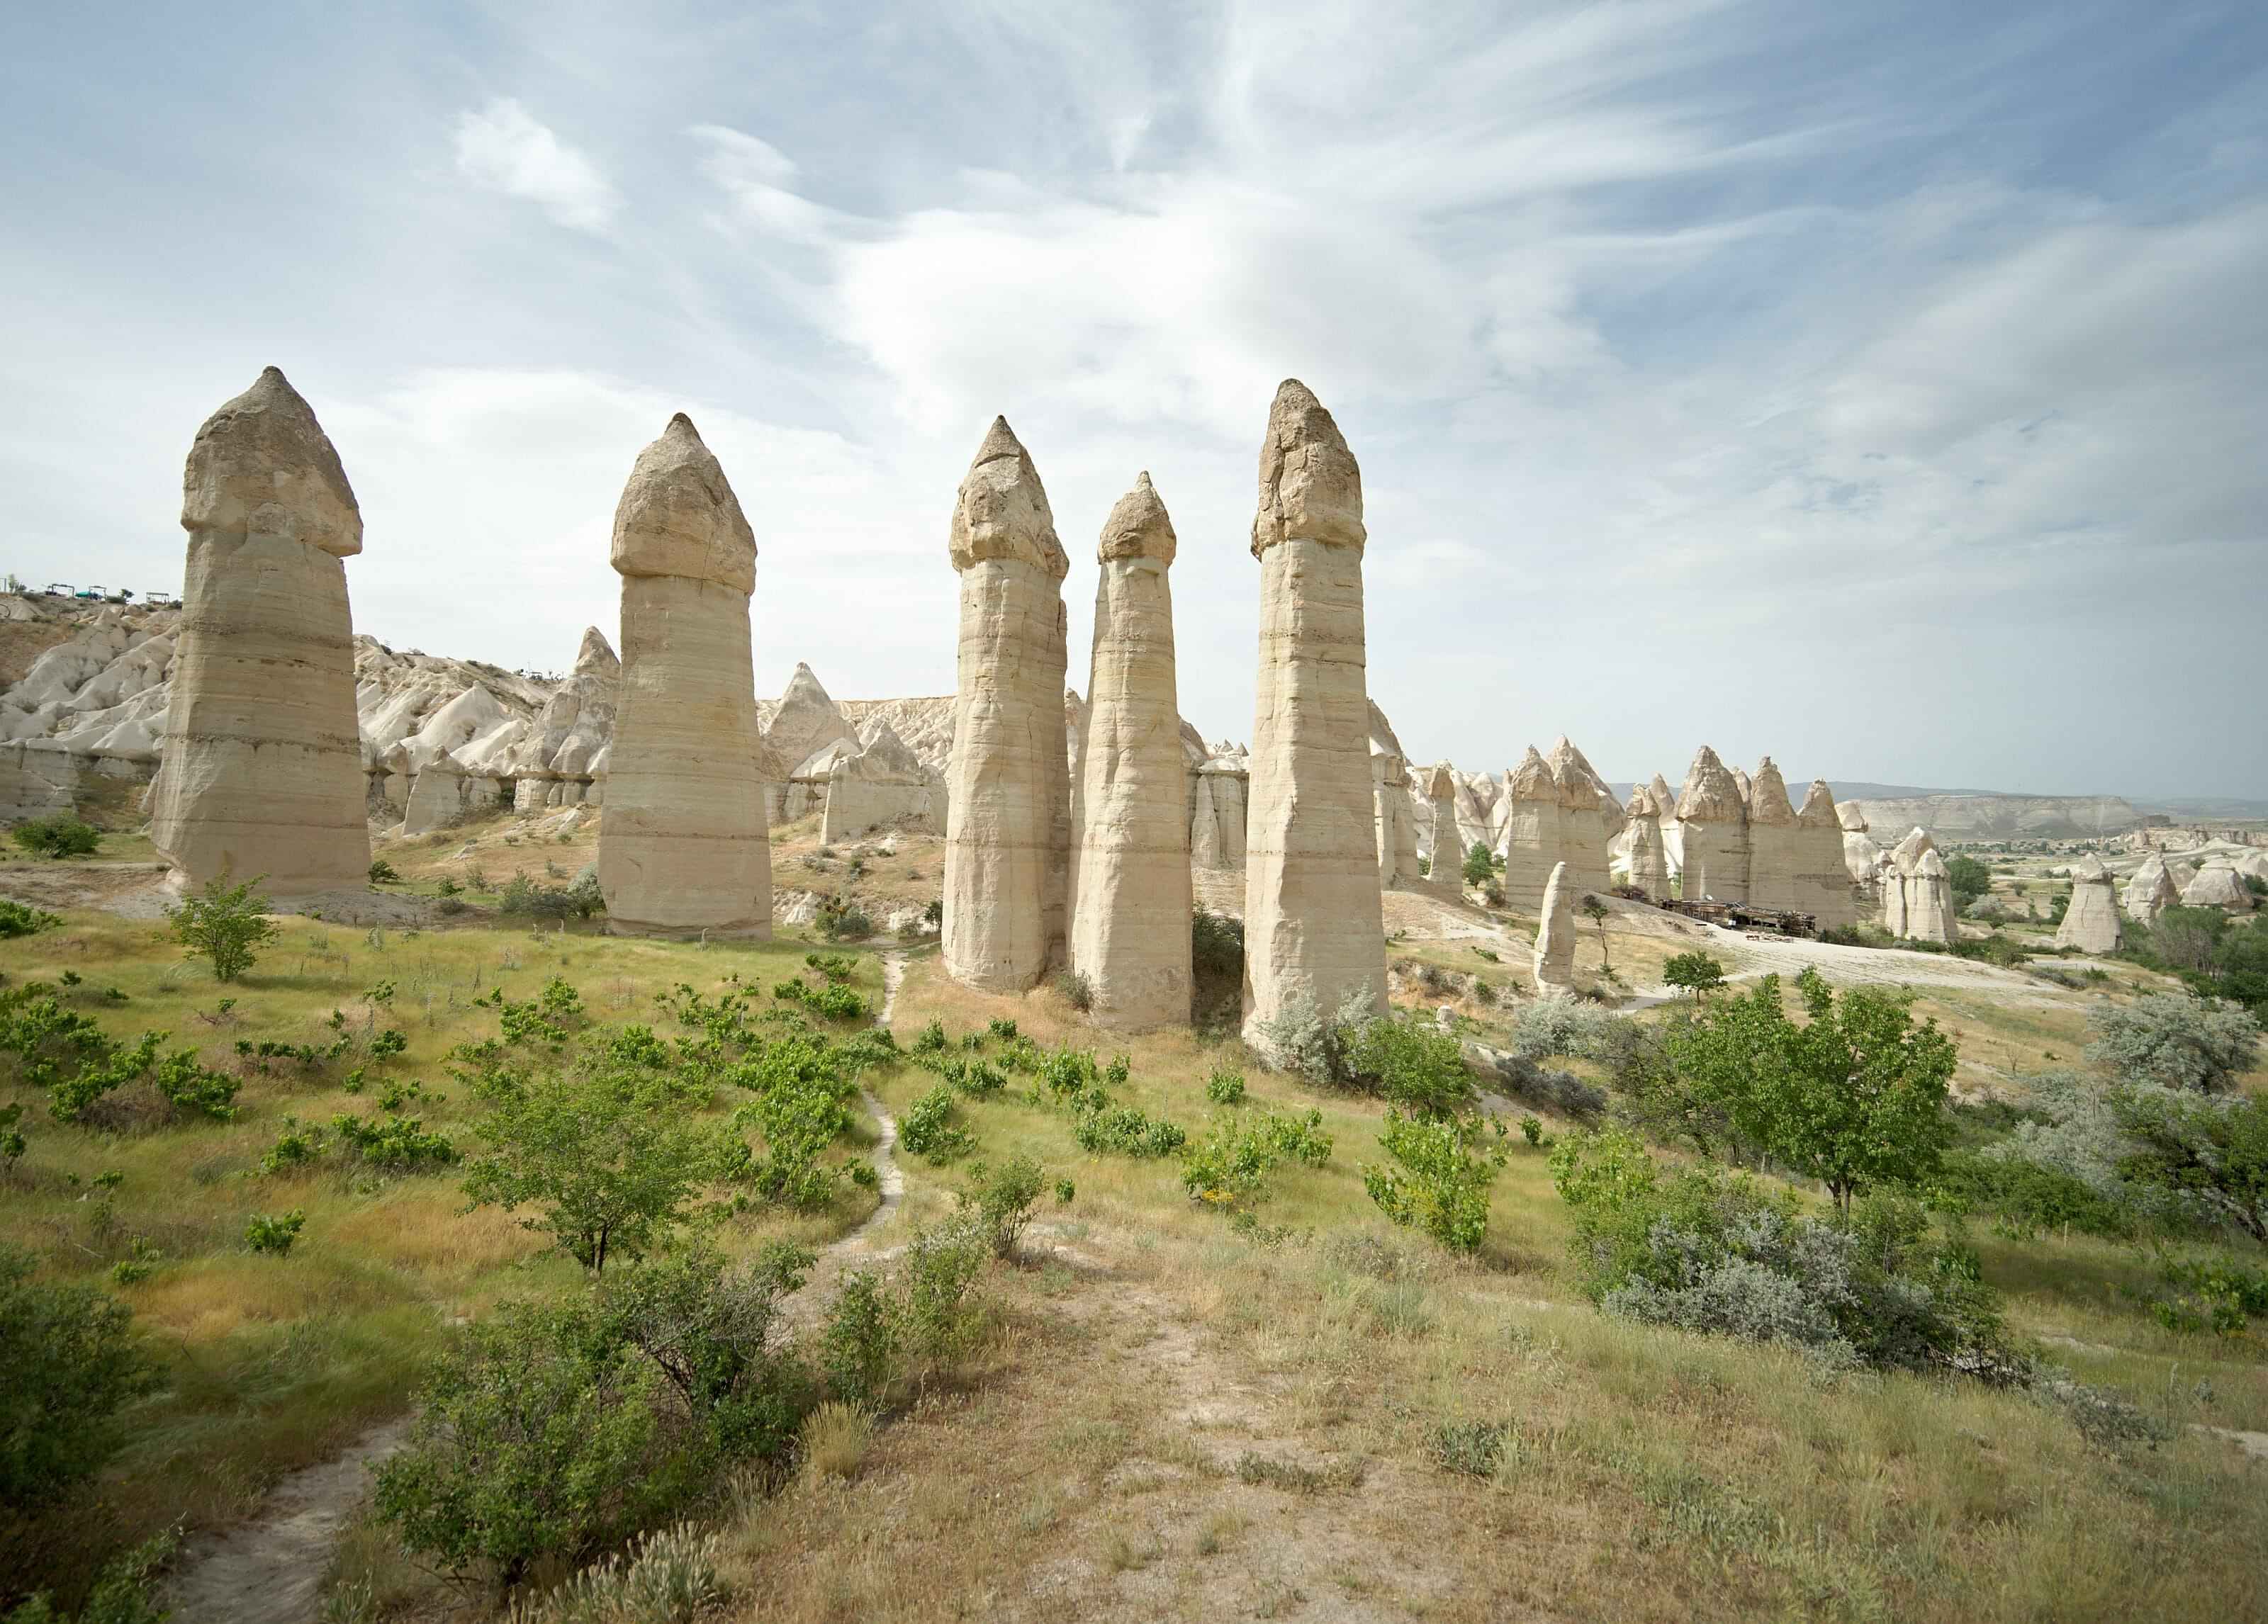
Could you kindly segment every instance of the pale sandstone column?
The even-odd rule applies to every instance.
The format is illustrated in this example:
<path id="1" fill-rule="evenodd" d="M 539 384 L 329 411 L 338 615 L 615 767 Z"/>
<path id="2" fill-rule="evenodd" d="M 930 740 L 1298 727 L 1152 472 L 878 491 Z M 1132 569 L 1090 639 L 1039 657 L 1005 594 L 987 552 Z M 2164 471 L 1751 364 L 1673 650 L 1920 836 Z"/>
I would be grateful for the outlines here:
<path id="1" fill-rule="evenodd" d="M 1769 755 L 1763 757 L 1749 788 L 1749 875 L 1745 900 L 1755 906 L 1779 910 L 1798 908 L 1799 844 L 1797 818 L 1780 771 Z"/>
<path id="2" fill-rule="evenodd" d="M 1383 926 L 1371 774 L 1361 566 L 1365 541 L 1359 469 L 1331 416 L 1300 382 L 1286 379 L 1274 400 L 1260 461 L 1260 496 L 1250 548 L 1263 568 L 1256 703 L 1248 792 L 1244 1031 L 1248 1040 L 1264 1041 L 1260 1029 L 1293 1004 L 1308 1004 L 1328 1018 L 1350 995 L 1366 995 L 1379 1010 L 1386 1007 Z"/>
<path id="3" fill-rule="evenodd" d="M 1506 807 L 1501 850 L 1506 863 L 1503 885 L 1506 908 L 1522 916 L 1539 916 L 1550 873 L 1566 857 L 1564 808 L 1560 787 L 1544 758 L 1530 745 L 1520 764 L 1507 772 L 1503 800 Z"/>
<path id="4" fill-rule="evenodd" d="M 1462 869 L 1464 856 L 1456 813 L 1457 784 L 1451 764 L 1444 761 L 1435 765 L 1426 775 L 1425 785 L 1431 810 L 1429 876 L 1436 888 L 1453 899 L 1463 896 Z"/>
<path id="5" fill-rule="evenodd" d="M 1557 738 L 1546 761 L 1560 794 L 1563 856 L 1570 864 L 1572 881 L 1580 891 L 1605 892 L 1609 885 L 1607 822 L 1602 803 L 1605 798 L 1604 787 L 1587 761 L 1564 734 Z"/>
<path id="6" fill-rule="evenodd" d="M 1631 837 L 1629 845 L 1631 885 L 1656 902 L 1668 897 L 1668 873 L 1660 821 L 1661 811 L 1646 784 L 1635 785 L 1629 806 Z"/>
<path id="7" fill-rule="evenodd" d="M 2058 948 L 2074 947 L 2090 953 L 2114 953 L 2124 942 L 2115 883 L 2100 861 L 2090 856 L 2072 865 L 2073 888 L 2066 915 L 2058 930 L 2054 944 Z"/>
<path id="8" fill-rule="evenodd" d="M 961 579 L 954 741 L 949 763 L 943 952 L 948 974 L 966 986 L 993 992 L 1023 993 L 1064 960 L 1071 813 L 1064 695 L 1066 621 L 1060 589 L 1069 568 L 1036 468 L 1004 418 L 995 418 L 958 493 L 949 538 L 950 556 Z"/>
<path id="9" fill-rule="evenodd" d="M 1533 980 L 1537 993 L 1546 996 L 1567 996 L 1572 992 L 1575 944 L 1574 904 L 1580 887 L 1575 884 L 1568 863 L 1563 861 L 1554 865 L 1543 894 L 1539 928 L 1533 955 Z"/>
<path id="10" fill-rule="evenodd" d="M 2180 893 L 2161 856 L 2154 851 L 2147 856 L 2129 880 L 2122 896 L 2126 913 L 2145 923 L 2151 923 L 2168 908 L 2180 905 Z"/>
<path id="11" fill-rule="evenodd" d="M 1736 781 L 1711 747 L 1704 745 L 1697 753 L 1675 809 L 1682 830 L 1683 900 L 1745 901 L 1749 874 L 1749 840 L 1745 799 Z"/>
<path id="12" fill-rule="evenodd" d="M 1812 914 L 1820 929 L 1847 928 L 1857 922 L 1854 890 L 1846 863 L 1841 816 L 1826 781 L 1815 778 L 1797 814 L 1796 908 Z"/>
<path id="13" fill-rule="evenodd" d="M 1094 1020 L 1106 1026 L 1135 1029 L 1188 1022 L 1190 1009 L 1191 887 L 1186 796 L 1189 775 L 1180 738 L 1169 570 L 1178 543 L 1167 514 L 1145 473 L 1108 515 L 1101 535 L 1090 685 L 1081 738 L 1080 833 L 1071 919 L 1071 966 L 1089 981 Z"/>
<path id="14" fill-rule="evenodd" d="M 348 591 L 342 560 L 361 551 L 362 518 L 336 452 L 307 404 L 272 366 L 245 393 L 222 407 L 200 428 L 186 463 L 181 524 L 189 535 L 179 643 L 166 718 L 163 761 L 151 799 L 151 841 L 172 871 L 166 884 L 179 893 L 225 875 L 243 881 L 264 875 L 263 890 L 279 898 L 366 887 L 370 856 Z"/>
<path id="15" fill-rule="evenodd" d="M 621 676 L 597 859 L 610 934 L 762 937 L 770 935 L 771 883 L 765 795 L 753 746 L 758 738 L 748 606 L 755 574 L 755 539 L 721 467 L 684 414 L 637 456 L 615 514 L 609 555 L 622 580 Z"/>

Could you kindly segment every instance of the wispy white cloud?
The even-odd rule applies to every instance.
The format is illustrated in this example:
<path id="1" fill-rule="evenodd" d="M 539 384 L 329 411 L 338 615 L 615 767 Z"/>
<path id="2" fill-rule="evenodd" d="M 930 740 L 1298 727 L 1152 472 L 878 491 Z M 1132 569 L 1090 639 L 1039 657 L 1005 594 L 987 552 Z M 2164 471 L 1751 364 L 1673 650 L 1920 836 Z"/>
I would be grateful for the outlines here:
<path id="1" fill-rule="evenodd" d="M 515 99 L 499 99 L 481 110 L 460 113 L 453 128 L 457 171 L 477 187 L 536 202 L 558 224 L 581 231 L 604 232 L 622 203 L 619 194 L 588 156 L 563 142 Z"/>

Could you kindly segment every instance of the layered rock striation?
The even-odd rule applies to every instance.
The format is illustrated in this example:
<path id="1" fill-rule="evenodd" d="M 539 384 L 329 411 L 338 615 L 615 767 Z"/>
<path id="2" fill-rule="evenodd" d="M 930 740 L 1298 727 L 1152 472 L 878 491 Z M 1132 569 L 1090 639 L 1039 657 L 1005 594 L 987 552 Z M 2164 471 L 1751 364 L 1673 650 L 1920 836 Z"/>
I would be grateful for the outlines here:
<path id="1" fill-rule="evenodd" d="M 1384 938 L 1369 738 L 1362 574 L 1365 531 L 1359 466 L 1330 415 L 1301 383 L 1285 380 L 1273 401 L 1259 466 L 1259 500 L 1250 548 L 1262 567 L 1261 622 L 1247 838 L 1245 1030 L 1248 1039 L 1265 1042 L 1263 1027 L 1301 1005 L 1329 1016 L 1352 996 L 1385 1007 Z"/>
<path id="2" fill-rule="evenodd" d="M 2058 930 L 2054 943 L 2058 949 L 2068 947 L 2096 954 L 2116 952 L 2124 940 L 2115 882 L 2100 861 L 2088 856 L 2072 866 L 2073 886 L 2066 915 Z"/>
<path id="3" fill-rule="evenodd" d="M 1079 827 L 1070 948 L 1071 968 L 1086 978 L 1094 1020 L 1106 1026 L 1138 1030 L 1189 1020 L 1191 992 L 1191 887 L 1186 758 L 1180 732 L 1169 572 L 1178 542 L 1165 507 L 1145 472 L 1110 512 L 1101 530 L 1089 689 L 1079 750 Z"/>
<path id="4" fill-rule="evenodd" d="M 364 886 L 370 857 L 355 696 L 353 635 L 343 559 L 361 552 L 362 518 L 337 454 L 307 404 L 272 366 L 245 393 L 222 407 L 200 428 L 186 463 L 181 522 L 189 537 L 178 653 L 164 728 L 164 764 L 152 793 L 151 837 L 179 890 L 223 877 L 263 877 L 268 893 L 284 898 Z"/>
<path id="5" fill-rule="evenodd" d="M 954 739 L 948 771 L 943 950 L 947 973 L 964 985 L 987 991 L 1020 993 L 1066 962 L 1071 815 L 1067 742 L 1064 718 L 1066 620 L 1060 588 L 1069 567 L 1037 470 L 1004 418 L 995 418 L 958 493 L 949 537 L 949 555 L 961 583 Z"/>
<path id="6" fill-rule="evenodd" d="M 1683 900 L 1734 902 L 1747 900 L 1749 860 L 1748 811 L 1739 783 L 1710 746 L 1705 745 L 1697 751 L 1675 805 L 1675 816 L 1680 827 Z"/>
<path id="7" fill-rule="evenodd" d="M 610 933 L 763 937 L 770 933 L 771 884 L 765 797 L 755 753 L 756 726 L 748 606 L 755 576 L 755 539 L 721 467 L 684 414 L 638 456 L 616 510 L 609 556 L 622 580 L 622 671 L 597 866 Z"/>

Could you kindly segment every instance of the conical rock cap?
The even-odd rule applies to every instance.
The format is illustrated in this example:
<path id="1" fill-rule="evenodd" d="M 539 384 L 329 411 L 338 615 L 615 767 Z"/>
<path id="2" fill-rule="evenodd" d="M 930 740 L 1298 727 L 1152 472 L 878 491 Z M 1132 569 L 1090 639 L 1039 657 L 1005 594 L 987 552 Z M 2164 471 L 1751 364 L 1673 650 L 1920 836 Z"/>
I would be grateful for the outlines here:
<path id="1" fill-rule="evenodd" d="M 1038 568 L 1060 582 L 1068 573 L 1069 559 L 1058 539 L 1047 496 L 1033 460 L 1004 417 L 995 417 L 957 493 L 949 536 L 949 554 L 955 571 L 964 571 L 983 561 L 1019 561 Z"/>
<path id="2" fill-rule="evenodd" d="M 361 552 L 363 526 L 357 503 L 335 448 L 308 405 L 276 366 L 269 366 L 248 389 L 215 411 L 198 430 L 185 466 L 181 526 L 192 533 L 212 531 L 285 536 L 342 558 Z"/>
<path id="3" fill-rule="evenodd" d="M 616 510 L 610 551 L 612 566 L 625 577 L 675 577 L 713 583 L 747 594 L 753 591 L 757 551 L 753 532 L 719 463 L 685 413 L 674 415 L 662 436 L 644 448 L 637 457 Z"/>
<path id="4" fill-rule="evenodd" d="M 1165 506 L 1154 489 L 1148 472 L 1139 474 L 1136 485 L 1115 504 L 1103 524 L 1098 546 L 1097 562 L 1145 557 L 1170 565 L 1177 553 L 1177 537 Z"/>
<path id="5" fill-rule="evenodd" d="M 620 661 L 602 631 L 596 627 L 585 627 L 571 673 L 578 676 L 614 676 L 619 673 Z"/>
<path id="6" fill-rule="evenodd" d="M 1748 793 L 1750 822 L 1774 827 L 1792 827 L 1798 821 L 1783 776 L 1770 756 L 1763 757 Z"/>
<path id="7" fill-rule="evenodd" d="M 1272 402 L 1260 459 L 1258 508 L 1252 530 L 1251 552 L 1257 558 L 1276 543 L 1292 538 L 1310 539 L 1333 545 L 1360 547 L 1366 540 L 1359 467 L 1329 412 L 1299 379 L 1283 381 Z"/>
<path id="8" fill-rule="evenodd" d="M 1681 820 L 1709 824 L 1731 824 L 1743 821 L 1747 811 L 1737 783 L 1712 747 L 1705 745 L 1697 752 L 1675 807 L 1676 817 Z"/>
<path id="9" fill-rule="evenodd" d="M 1507 773 L 1506 794 L 1511 800 L 1532 802 L 1557 802 L 1559 797 L 1558 786 L 1547 762 L 1531 744 L 1520 763 Z"/>
<path id="10" fill-rule="evenodd" d="M 1808 828 L 1840 828 L 1844 827 L 1830 787 L 1824 779 L 1814 779 L 1809 785 L 1804 801 L 1796 816 L 1797 824 Z"/>

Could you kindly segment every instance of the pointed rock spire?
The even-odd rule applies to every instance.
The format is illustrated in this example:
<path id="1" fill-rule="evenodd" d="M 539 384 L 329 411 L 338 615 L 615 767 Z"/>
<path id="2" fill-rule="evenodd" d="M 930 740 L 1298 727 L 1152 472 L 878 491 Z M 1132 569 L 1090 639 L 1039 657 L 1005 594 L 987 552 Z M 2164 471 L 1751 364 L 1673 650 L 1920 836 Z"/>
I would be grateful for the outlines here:
<path id="1" fill-rule="evenodd" d="M 1256 558 L 1280 541 L 1298 536 L 1336 546 L 1361 547 L 1366 540 L 1359 467 L 1331 415 L 1301 381 L 1288 378 L 1281 384 L 1272 404 L 1260 459 L 1258 509 L 1253 526 L 1251 549 Z"/>
<path id="2" fill-rule="evenodd" d="M 1056 533 L 1050 506 L 1033 459 L 1002 415 L 990 426 L 958 493 L 949 535 L 949 553 L 956 571 L 964 571 L 979 561 L 1013 558 L 1033 565 L 1060 580 L 1068 573 L 1069 559 Z"/>
<path id="3" fill-rule="evenodd" d="M 640 452 L 617 506 L 610 550 L 612 567 L 624 577 L 672 577 L 712 583 L 736 590 L 744 598 L 753 591 L 757 550 L 752 530 L 717 458 L 703 443 L 690 419 L 681 412 L 672 417 L 663 434 Z"/>
<path id="4" fill-rule="evenodd" d="M 217 409 L 198 430 L 185 467 L 181 525 L 191 533 L 230 532 L 284 536 L 342 558 L 360 553 L 363 530 L 360 510 L 336 452 L 310 407 L 276 366 L 269 365 L 250 387 Z"/>
<path id="5" fill-rule="evenodd" d="M 1114 505 L 1103 525 L 1098 545 L 1097 562 L 1107 562 L 1116 559 L 1147 557 L 1169 565 L 1177 555 L 1177 538 L 1164 503 L 1155 491 L 1147 471 L 1139 474 L 1136 485 Z"/>

